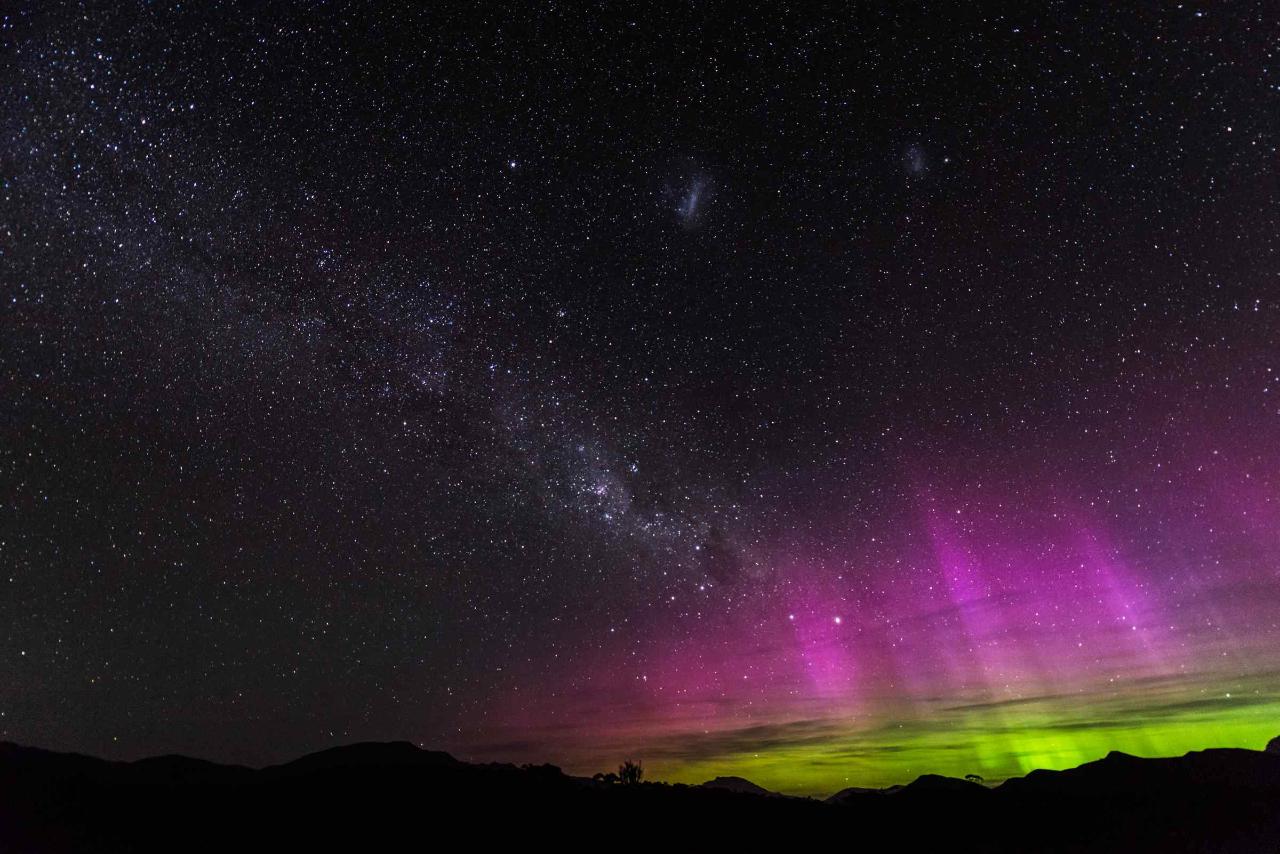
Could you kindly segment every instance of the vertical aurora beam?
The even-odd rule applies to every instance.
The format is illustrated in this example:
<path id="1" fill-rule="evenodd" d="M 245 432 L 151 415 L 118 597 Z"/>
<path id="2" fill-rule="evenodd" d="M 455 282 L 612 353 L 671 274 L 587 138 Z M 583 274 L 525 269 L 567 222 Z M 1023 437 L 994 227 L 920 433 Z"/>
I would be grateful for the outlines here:
<path id="1" fill-rule="evenodd" d="M 841 703 L 852 699 L 857 673 L 852 646 L 849 640 L 848 609 L 844 598 L 825 581 L 812 582 L 804 580 L 805 574 L 792 572 L 790 576 L 798 579 L 788 589 L 787 621 L 794 634 L 794 654 L 799 661 L 811 696 L 822 701 Z"/>

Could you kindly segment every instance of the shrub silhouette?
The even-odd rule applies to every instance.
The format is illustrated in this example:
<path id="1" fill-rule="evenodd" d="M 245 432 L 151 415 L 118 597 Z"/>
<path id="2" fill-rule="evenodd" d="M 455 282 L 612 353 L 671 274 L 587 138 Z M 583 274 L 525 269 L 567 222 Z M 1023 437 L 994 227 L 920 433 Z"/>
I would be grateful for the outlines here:
<path id="1" fill-rule="evenodd" d="M 619 780 L 617 775 L 611 772 L 607 773 L 603 772 L 597 772 L 592 779 L 598 782 L 609 784 L 616 784 Z"/>
<path id="2" fill-rule="evenodd" d="M 984 778 L 980 775 L 970 773 L 972 774 L 966 774 L 964 778 L 967 781 L 978 784 L 982 784 L 984 782 Z"/>
<path id="3" fill-rule="evenodd" d="M 632 761 L 629 759 L 619 766 L 617 777 L 624 784 L 634 785 L 640 783 L 643 776 L 643 768 L 641 763 Z"/>

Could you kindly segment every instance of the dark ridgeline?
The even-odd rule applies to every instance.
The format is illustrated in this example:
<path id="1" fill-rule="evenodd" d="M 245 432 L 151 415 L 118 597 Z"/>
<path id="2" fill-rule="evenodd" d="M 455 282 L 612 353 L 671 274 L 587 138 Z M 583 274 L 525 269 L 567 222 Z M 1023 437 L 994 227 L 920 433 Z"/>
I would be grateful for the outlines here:
<path id="1" fill-rule="evenodd" d="M 473 765 L 404 742 L 351 744 L 259 770 L 173 756 L 123 763 L 0 743 L 0 852 L 334 850 L 421 850 L 478 846 L 491 841 L 592 848 L 621 838 L 652 850 L 779 838 L 839 841 L 852 850 L 1216 852 L 1280 852 L 1280 759 L 1274 742 L 1264 751 L 1217 748 L 1164 759 L 1142 759 L 1118 753 L 1067 771 L 1036 771 L 991 788 L 966 780 L 929 775 L 890 789 L 847 789 L 824 801 L 778 795 L 741 778 L 721 777 L 699 786 L 616 782 L 567 776 L 554 766 Z"/>
<path id="2" fill-rule="evenodd" d="M 744 778 L 733 776 L 719 776 L 700 785 L 705 788 L 759 795 L 780 796 Z"/>

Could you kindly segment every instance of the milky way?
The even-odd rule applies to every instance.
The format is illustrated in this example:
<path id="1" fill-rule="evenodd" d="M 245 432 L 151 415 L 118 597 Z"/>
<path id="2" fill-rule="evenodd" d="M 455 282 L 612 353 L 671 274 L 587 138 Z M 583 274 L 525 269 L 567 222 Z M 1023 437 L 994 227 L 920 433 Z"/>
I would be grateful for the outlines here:
<path id="1" fill-rule="evenodd" d="M 925 772 L 1003 776 L 1086 761 L 1115 748 L 1152 756 L 1212 745 L 1263 746 L 1280 719 L 1280 415 L 1279 26 L 1263 4 L 1135 10 L 1051 5 L 1013 18 L 970 8 L 863 8 L 830 18 L 783 11 L 756 21 L 736 9 L 455 11 L 354 3 L 296 5 L 21 3 L 0 18 L 0 738 L 124 758 L 175 751 L 258 765 L 355 739 L 407 739 L 469 759 L 551 762 L 589 773 L 634 756 L 664 780 L 739 773 L 772 788 L 804 793 L 899 782 Z"/>

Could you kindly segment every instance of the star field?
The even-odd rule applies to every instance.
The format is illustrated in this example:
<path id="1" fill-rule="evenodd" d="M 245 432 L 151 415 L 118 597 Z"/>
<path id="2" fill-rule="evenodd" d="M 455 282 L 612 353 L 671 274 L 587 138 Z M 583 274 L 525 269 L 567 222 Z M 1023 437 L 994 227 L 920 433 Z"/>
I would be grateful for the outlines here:
<path id="1" fill-rule="evenodd" d="M 896 781 L 928 771 L 998 777 L 1092 759 L 1113 748 L 1153 754 L 1228 743 L 1259 747 L 1276 732 L 1280 638 L 1280 26 L 1268 4 L 1046 4 L 1013 15 L 992 4 L 907 9 L 892 3 L 750 12 L 731 4 L 537 4 L 501 10 L 480 4 L 40 2 L 0 11 L 0 739 L 123 757 L 178 751 L 257 765 L 354 739 L 407 739 L 470 759 L 552 762 L 590 773 L 633 755 L 667 780 L 741 773 L 770 788 L 807 793 Z"/>

